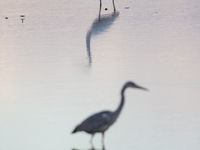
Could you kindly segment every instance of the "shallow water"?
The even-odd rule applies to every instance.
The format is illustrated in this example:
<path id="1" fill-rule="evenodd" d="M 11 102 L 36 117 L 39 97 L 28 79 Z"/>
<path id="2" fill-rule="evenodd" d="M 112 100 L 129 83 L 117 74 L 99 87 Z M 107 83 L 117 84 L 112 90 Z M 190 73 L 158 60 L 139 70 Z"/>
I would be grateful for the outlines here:
<path id="1" fill-rule="evenodd" d="M 165 150 L 199 150 L 200 146 L 200 112 L 199 108 L 200 86 L 200 54 L 199 50 L 200 44 L 200 4 L 198 0 L 172 0 L 168 1 L 142 0 L 134 0 L 116 1 L 117 15 L 113 15 L 111 0 L 104 0 L 99 21 L 99 0 L 70 0 L 46 0 L 42 1 L 36 0 L 7 0 L 0 2 L 0 98 L 0 150 L 43 150 L 90 149 L 89 136 L 83 133 L 71 135 L 73 128 L 90 114 L 106 109 L 114 110 L 119 103 L 121 86 L 129 79 L 151 90 L 147 92 L 130 89 L 126 91 L 126 104 L 116 124 L 109 129 L 105 136 L 105 144 L 106 150 L 148 150 L 160 149 Z M 96 148 L 101 149 L 101 136 L 97 134 L 93 141 Z M 20 19 L 20 15 L 25 15 L 24 24 Z"/>

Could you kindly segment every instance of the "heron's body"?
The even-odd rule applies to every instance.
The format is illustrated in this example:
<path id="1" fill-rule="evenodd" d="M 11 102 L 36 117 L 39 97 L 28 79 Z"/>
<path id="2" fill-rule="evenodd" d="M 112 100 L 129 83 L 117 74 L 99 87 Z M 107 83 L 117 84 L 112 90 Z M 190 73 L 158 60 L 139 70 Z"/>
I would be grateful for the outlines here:
<path id="1" fill-rule="evenodd" d="M 132 87 L 140 89 L 146 90 L 146 89 L 140 86 L 139 86 L 132 82 L 128 82 L 122 87 L 121 94 L 121 100 L 119 105 L 115 111 L 103 111 L 92 115 L 86 119 L 81 123 L 77 126 L 76 127 L 72 132 L 73 133 L 74 133 L 78 132 L 83 131 L 92 135 L 92 138 L 95 133 L 102 133 L 102 134 L 104 138 L 104 133 L 117 119 L 118 118 L 121 111 L 124 105 L 125 97 L 125 91 L 128 87 Z"/>
<path id="2" fill-rule="evenodd" d="M 84 131 L 90 134 L 94 134 L 98 132 L 101 133 L 106 131 L 110 126 L 113 122 L 112 117 L 111 117 L 113 113 L 109 111 L 104 111 L 97 113 L 91 116 L 86 119 L 79 125 L 74 129 L 73 133 L 80 131 Z"/>

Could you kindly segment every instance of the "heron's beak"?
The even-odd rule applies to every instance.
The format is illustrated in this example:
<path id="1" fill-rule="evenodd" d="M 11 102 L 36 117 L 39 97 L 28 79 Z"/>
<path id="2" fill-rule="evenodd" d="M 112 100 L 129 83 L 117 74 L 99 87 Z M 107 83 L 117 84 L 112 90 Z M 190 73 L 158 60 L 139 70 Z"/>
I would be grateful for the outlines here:
<path id="1" fill-rule="evenodd" d="M 148 91 L 150 90 L 141 86 L 136 85 L 138 86 L 136 88 L 147 91 Z"/>

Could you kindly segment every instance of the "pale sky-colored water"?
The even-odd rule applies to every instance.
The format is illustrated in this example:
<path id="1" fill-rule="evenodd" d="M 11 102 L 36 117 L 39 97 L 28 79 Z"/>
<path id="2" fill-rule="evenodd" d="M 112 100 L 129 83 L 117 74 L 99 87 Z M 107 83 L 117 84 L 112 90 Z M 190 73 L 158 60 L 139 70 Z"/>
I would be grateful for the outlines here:
<path id="1" fill-rule="evenodd" d="M 63 150 L 75 148 L 80 149 L 90 149 L 89 136 L 83 133 L 72 135 L 70 133 L 74 127 L 90 114 L 106 109 L 114 110 L 120 101 L 119 93 L 122 85 L 128 80 L 132 80 L 141 85 L 150 89 L 149 92 L 128 89 L 126 93 L 126 104 L 117 122 L 106 132 L 105 145 L 107 150 L 119 150 L 123 149 L 132 150 L 153 150 L 157 149 L 168 150 L 200 150 L 200 112 L 199 108 L 200 86 L 200 41 L 200 4 L 198 0 L 171 0 L 167 1 L 143 0 L 132 0 L 116 1 L 116 5 L 119 15 L 112 18 L 112 6 L 110 0 L 103 0 L 102 14 L 106 15 L 108 19 L 102 19 L 102 22 L 98 22 L 99 0 L 58 0 L 31 1 L 19 0 L 0 1 L 0 135 L 0 150 Z M 88 53 L 86 45 L 88 31 L 91 31 L 90 46 L 92 61 L 91 65 L 88 64 Z M 96 148 L 101 148 L 101 139 L 98 134 L 93 141 Z M 25 23 L 21 24 L 20 15 L 25 15 Z M 108 7 L 108 11 L 103 10 Z M 8 19 L 4 19 L 7 15 Z"/>

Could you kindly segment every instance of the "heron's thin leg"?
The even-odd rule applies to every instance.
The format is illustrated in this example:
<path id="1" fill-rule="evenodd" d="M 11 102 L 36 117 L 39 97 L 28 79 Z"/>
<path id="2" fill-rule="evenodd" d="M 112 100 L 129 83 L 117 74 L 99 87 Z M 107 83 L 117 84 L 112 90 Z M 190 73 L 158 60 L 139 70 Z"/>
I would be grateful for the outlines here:
<path id="1" fill-rule="evenodd" d="M 112 0 L 114 12 L 116 12 L 115 4 L 114 0 Z"/>
<path id="2" fill-rule="evenodd" d="M 94 134 L 91 135 L 90 143 L 92 147 L 92 150 L 94 148 L 93 144 L 93 140 Z"/>
<path id="3" fill-rule="evenodd" d="M 104 132 L 102 132 L 102 149 L 105 149 L 104 142 Z"/>
<path id="4" fill-rule="evenodd" d="M 102 4 L 102 0 L 100 0 L 100 4 L 99 11 L 99 20 L 100 22 L 101 10 Z"/>

